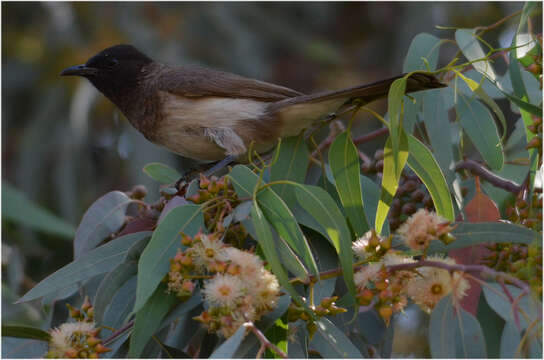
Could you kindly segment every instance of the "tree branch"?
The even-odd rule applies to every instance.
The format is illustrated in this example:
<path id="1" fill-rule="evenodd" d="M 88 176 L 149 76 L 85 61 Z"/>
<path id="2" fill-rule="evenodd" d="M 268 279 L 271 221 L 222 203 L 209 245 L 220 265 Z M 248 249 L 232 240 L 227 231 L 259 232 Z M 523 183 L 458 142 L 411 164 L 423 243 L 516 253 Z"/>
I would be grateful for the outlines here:
<path id="1" fill-rule="evenodd" d="M 249 329 L 254 333 L 261 343 L 265 347 L 270 349 L 275 352 L 282 358 L 287 358 L 287 354 L 286 354 L 280 349 L 275 345 L 269 341 L 263 333 L 251 322 L 247 322 L 242 325 Z"/>
<path id="2" fill-rule="evenodd" d="M 493 173 L 487 169 L 481 164 L 473 160 L 468 160 L 462 161 L 456 164 L 454 170 L 457 171 L 464 169 L 468 170 L 479 176 L 493 185 L 515 194 L 517 194 L 521 191 L 522 187 L 518 184 L 510 180 L 501 177 Z"/>

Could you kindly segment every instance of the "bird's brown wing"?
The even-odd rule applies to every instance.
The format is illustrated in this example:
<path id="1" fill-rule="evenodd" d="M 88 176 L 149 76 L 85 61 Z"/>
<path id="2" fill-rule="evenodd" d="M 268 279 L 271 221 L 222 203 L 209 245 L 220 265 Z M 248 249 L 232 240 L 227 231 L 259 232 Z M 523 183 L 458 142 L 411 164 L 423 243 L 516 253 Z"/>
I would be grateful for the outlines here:
<path id="1" fill-rule="evenodd" d="M 253 99 L 265 102 L 273 102 L 302 95 L 300 92 L 284 87 L 253 79 L 243 77 L 235 74 L 213 70 L 195 66 L 182 66 L 176 67 L 163 65 L 160 71 L 160 90 L 167 91 L 173 94 L 189 97 L 198 97 L 209 96 Z"/>

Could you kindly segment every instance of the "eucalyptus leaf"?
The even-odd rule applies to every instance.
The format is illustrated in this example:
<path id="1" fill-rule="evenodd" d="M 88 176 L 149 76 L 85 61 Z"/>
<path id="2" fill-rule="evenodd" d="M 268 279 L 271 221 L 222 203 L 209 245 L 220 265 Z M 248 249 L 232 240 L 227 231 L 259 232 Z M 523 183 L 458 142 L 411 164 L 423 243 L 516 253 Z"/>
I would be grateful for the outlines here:
<path id="1" fill-rule="evenodd" d="M 432 358 L 486 358 L 486 352 L 485 339 L 481 327 L 476 318 L 460 307 L 456 309 L 453 308 L 451 295 L 448 295 L 439 301 L 431 313 L 429 329 L 429 340 Z"/>
<path id="2" fill-rule="evenodd" d="M 190 236 L 194 236 L 200 229 L 204 229 L 204 222 L 201 207 L 196 205 L 184 205 L 172 209 L 163 219 L 153 233 L 150 241 L 141 256 L 138 265 L 138 286 L 134 311 L 137 312 L 141 309 L 155 290 L 164 276 L 169 270 L 169 260 L 175 256 L 178 248 L 182 248 L 180 233 L 184 233 Z"/>
<path id="3" fill-rule="evenodd" d="M 224 342 L 211 354 L 210 358 L 217 359 L 226 359 L 233 358 L 233 356 L 242 342 L 247 332 L 247 328 L 242 324 L 235 333 L 228 339 Z"/>
<path id="4" fill-rule="evenodd" d="M 17 325 L 13 325 L 3 324 L 1 329 L 2 331 L 2 337 L 6 336 L 11 337 L 29 339 L 39 340 L 44 341 L 50 341 L 51 335 L 47 332 L 38 328 L 33 327 L 29 326 Z"/>
<path id="5" fill-rule="evenodd" d="M 387 139 L 384 150 L 384 158 L 382 182 L 380 196 L 380 200 L 377 208 L 375 224 L 375 229 L 378 233 L 382 233 L 383 225 L 385 221 L 395 194 L 397 190 L 403 168 L 407 161 L 409 156 L 409 150 L 408 139 L 404 131 L 400 131 L 400 140 L 398 154 L 398 166 L 395 167 L 394 154 L 391 137 Z"/>
<path id="6" fill-rule="evenodd" d="M 69 286 L 89 279 L 97 275 L 106 273 L 114 269 L 117 265 L 125 260 L 131 246 L 145 238 L 150 236 L 150 232 L 145 231 L 126 235 L 113 240 L 101 246 L 90 251 L 79 258 L 50 275 L 39 283 L 21 298 L 18 302 L 24 302 L 36 299 L 46 295 L 65 288 Z"/>
<path id="7" fill-rule="evenodd" d="M 501 338 L 500 345 L 500 358 L 519 358 L 523 357 L 517 350 L 521 340 L 521 334 L 516 325 L 512 322 L 506 322 L 504 326 Z"/>
<path id="8" fill-rule="evenodd" d="M 499 170 L 502 168 L 504 161 L 503 149 L 494 120 L 492 116 L 485 106 L 478 101 L 474 99 L 459 95 L 459 100 L 456 106 L 457 113 L 463 128 L 476 148 L 490 167 L 495 170 Z"/>
<path id="9" fill-rule="evenodd" d="M 159 330 L 159 326 L 163 318 L 178 299 L 174 294 L 166 294 L 167 289 L 166 284 L 160 284 L 144 306 L 139 310 L 136 313 L 133 329 L 130 340 L 130 347 L 128 357 L 133 358 L 138 358 L 144 349 L 146 345 L 156 331 Z"/>
<path id="10" fill-rule="evenodd" d="M 137 261 L 128 261 L 120 264 L 104 277 L 97 291 L 93 301 L 94 315 L 94 319 L 97 324 L 102 324 L 103 316 L 108 305 L 117 291 L 131 278 L 137 273 Z"/>
<path id="11" fill-rule="evenodd" d="M 176 170 L 168 166 L 168 165 L 156 162 L 155 162 L 144 165 L 143 172 L 151 178 L 161 183 L 166 184 L 171 184 L 177 182 L 181 178 L 181 174 Z"/>
<path id="12" fill-rule="evenodd" d="M 422 70 L 432 71 L 435 70 L 438 62 L 440 39 L 427 33 L 420 33 L 414 37 L 411 43 L 406 56 L 404 59 L 403 70 L 404 73 L 408 73 L 413 71 Z M 426 67 L 428 63 L 429 68 Z"/>
<path id="13" fill-rule="evenodd" d="M 331 171 L 335 181 L 335 186 L 348 219 L 354 230 L 356 236 L 361 236 L 369 230 L 368 222 L 364 211 L 360 177 L 360 168 L 358 151 L 351 138 L 351 133 L 347 131 L 336 137 L 329 150 L 329 162 Z"/>
<path id="14" fill-rule="evenodd" d="M 403 77 L 396 80 L 391 84 L 388 95 L 388 112 L 390 120 L 389 129 L 390 134 L 389 138 L 391 142 L 392 156 L 393 168 L 395 172 L 400 173 L 405 164 L 404 159 L 402 143 L 404 142 L 403 136 L 405 137 L 404 131 L 402 125 L 402 106 L 405 93 L 407 80 Z"/>
<path id="15" fill-rule="evenodd" d="M 3 219 L 24 225 L 36 230 L 59 236 L 66 238 L 72 238 L 75 234 L 75 227 L 71 224 L 55 215 L 48 210 L 34 203 L 27 198 L 25 194 L 8 183 L 4 181 L 2 183 L 2 215 Z"/>
<path id="16" fill-rule="evenodd" d="M 448 220 L 453 221 L 455 216 L 451 195 L 445 178 L 440 167 L 427 147 L 413 136 L 411 134 L 408 139 L 409 143 L 409 156 L 407 161 L 409 166 L 417 175 L 425 185 L 431 196 L 437 213 Z"/>
<path id="17" fill-rule="evenodd" d="M 355 286 L 353 280 L 353 271 L 352 267 L 353 261 L 352 248 L 351 250 L 352 242 L 351 237 L 344 217 L 338 208 L 335 202 L 329 194 L 320 187 L 307 185 L 300 185 L 296 187 L 295 192 L 299 204 L 326 230 L 327 238 L 334 247 L 338 254 L 343 271 L 344 280 L 351 294 L 355 295 Z"/>
<path id="18" fill-rule="evenodd" d="M 530 244 L 541 237 L 537 232 L 522 226 L 510 223 L 496 222 L 488 222 L 474 223 L 460 222 L 454 224 L 455 228 L 450 233 L 455 237 L 455 241 L 446 246 L 441 241 L 432 241 L 428 249 L 428 253 L 443 253 L 453 249 L 461 248 L 473 245 L 488 243 L 513 243 Z"/>
<path id="19" fill-rule="evenodd" d="M 317 330 L 310 344 L 311 348 L 316 350 L 324 358 L 361 358 L 363 357 L 361 353 L 343 332 L 339 329 L 329 320 L 325 316 L 319 320 L 316 321 L 317 326 Z"/>
<path id="20" fill-rule="evenodd" d="M 85 213 L 77 229 L 74 241 L 74 258 L 77 259 L 84 253 L 94 248 L 101 242 L 111 234 L 119 230 L 125 221 L 125 216 L 128 205 L 133 202 L 125 193 L 118 191 L 112 191 L 101 197 L 91 205 Z"/>

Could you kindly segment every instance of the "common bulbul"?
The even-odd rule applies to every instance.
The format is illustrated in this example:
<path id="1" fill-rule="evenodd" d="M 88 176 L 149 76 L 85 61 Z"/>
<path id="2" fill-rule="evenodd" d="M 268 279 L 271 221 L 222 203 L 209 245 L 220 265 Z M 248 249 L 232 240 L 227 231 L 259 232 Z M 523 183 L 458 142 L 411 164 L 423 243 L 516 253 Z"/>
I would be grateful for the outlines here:
<path id="1" fill-rule="evenodd" d="M 393 81 L 401 76 L 335 91 L 328 91 L 309 95 L 281 86 L 228 73 L 195 66 L 171 66 L 154 61 L 131 45 L 115 45 L 104 50 L 89 59 L 85 64 L 69 67 L 62 71 L 60 75 L 72 75 L 85 77 L 101 92 L 119 108 L 133 126 L 151 142 L 161 145 L 182 156 L 202 161 L 214 161 L 223 159 L 227 156 L 245 160 L 249 144 L 254 140 L 254 149 L 260 153 L 270 150 L 280 138 L 296 135 L 316 121 L 357 100 L 364 104 L 386 96 Z M 415 73 L 408 78 L 406 92 L 412 92 L 445 86 L 430 74 Z"/>

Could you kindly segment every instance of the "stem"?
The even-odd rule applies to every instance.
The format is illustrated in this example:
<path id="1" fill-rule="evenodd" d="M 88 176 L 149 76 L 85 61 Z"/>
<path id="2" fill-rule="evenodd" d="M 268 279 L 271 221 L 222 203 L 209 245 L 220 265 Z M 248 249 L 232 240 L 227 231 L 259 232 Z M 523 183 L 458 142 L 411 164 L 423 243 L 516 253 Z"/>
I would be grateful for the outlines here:
<path id="1" fill-rule="evenodd" d="M 354 144 L 356 144 L 356 145 L 368 142 L 383 135 L 387 134 L 390 130 L 386 127 L 385 127 L 378 129 L 361 136 L 353 139 Z"/>
<path id="2" fill-rule="evenodd" d="M 462 161 L 456 164 L 454 170 L 458 171 L 461 169 L 466 169 L 472 172 L 481 177 L 493 185 L 515 194 L 519 193 L 523 189 L 520 185 L 510 180 L 501 177 L 493 173 L 487 169 L 481 164 L 475 161 L 469 159 L 469 160 Z"/>
<path id="3" fill-rule="evenodd" d="M 102 344 L 107 345 L 114 341 L 114 340 L 125 332 L 129 330 L 133 327 L 134 323 L 134 320 L 131 320 L 126 324 L 107 338 L 102 342 L 104 343 Z"/>
<path id="4" fill-rule="evenodd" d="M 282 358 L 287 358 L 287 354 L 286 354 L 280 349 L 275 345 L 269 341 L 263 333 L 251 322 L 247 322 L 242 326 L 244 326 L 252 331 L 256 336 L 264 347 L 268 348 L 275 352 Z"/>

